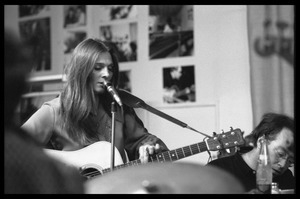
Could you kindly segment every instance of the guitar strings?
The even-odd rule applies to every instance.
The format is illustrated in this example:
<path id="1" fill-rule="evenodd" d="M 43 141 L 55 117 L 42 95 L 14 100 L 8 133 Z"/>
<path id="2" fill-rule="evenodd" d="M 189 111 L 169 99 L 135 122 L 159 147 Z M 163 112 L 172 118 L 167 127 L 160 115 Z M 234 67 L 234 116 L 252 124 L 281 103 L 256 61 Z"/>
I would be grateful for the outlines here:
<path id="1" fill-rule="evenodd" d="M 149 159 L 152 162 L 167 162 L 165 161 L 172 162 L 174 159 L 174 155 L 172 160 L 172 156 L 170 152 L 174 151 L 176 156 L 175 160 L 181 159 L 181 158 L 195 154 L 205 151 L 200 149 L 206 148 L 206 144 L 205 142 L 201 142 L 201 143 L 194 144 L 189 146 L 182 147 L 182 148 L 164 152 L 160 154 L 158 154 L 154 156 L 150 156 Z M 101 171 L 97 170 L 85 173 L 84 176 L 89 178 L 90 177 L 96 176 L 98 175 L 107 173 L 111 171 L 111 169 L 110 168 L 106 168 Z M 141 160 L 139 159 L 137 160 L 131 161 L 127 163 L 120 165 L 115 166 L 114 169 L 118 169 L 130 166 L 133 166 L 141 164 Z M 192 151 L 196 152 L 197 153 L 192 153 Z M 163 159 L 160 158 L 162 157 Z"/>

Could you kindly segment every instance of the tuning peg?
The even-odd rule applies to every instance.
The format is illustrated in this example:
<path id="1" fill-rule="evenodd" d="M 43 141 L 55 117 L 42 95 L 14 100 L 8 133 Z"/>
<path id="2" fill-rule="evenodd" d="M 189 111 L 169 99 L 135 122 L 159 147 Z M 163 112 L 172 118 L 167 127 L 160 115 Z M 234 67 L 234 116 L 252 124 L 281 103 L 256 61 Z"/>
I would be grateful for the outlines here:
<path id="1" fill-rule="evenodd" d="M 213 132 L 213 137 L 215 137 L 217 135 L 216 132 Z"/>
<path id="2" fill-rule="evenodd" d="M 230 130 L 233 131 L 233 127 L 231 125 Z"/>
<path id="3" fill-rule="evenodd" d="M 223 128 L 221 131 L 222 135 L 224 132 Z"/>

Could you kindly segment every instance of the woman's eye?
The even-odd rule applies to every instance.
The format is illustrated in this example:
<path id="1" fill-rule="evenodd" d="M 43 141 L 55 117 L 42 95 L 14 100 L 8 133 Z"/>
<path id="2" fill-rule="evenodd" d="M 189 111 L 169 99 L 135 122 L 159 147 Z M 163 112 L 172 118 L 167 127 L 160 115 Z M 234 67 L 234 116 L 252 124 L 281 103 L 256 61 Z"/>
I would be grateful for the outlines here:
<path id="1" fill-rule="evenodd" d="M 109 71 L 113 71 L 113 66 L 111 65 L 107 67 Z"/>
<path id="2" fill-rule="evenodd" d="M 112 72 L 113 70 L 113 65 L 106 66 L 96 65 L 94 68 L 95 71 L 99 71 L 105 68 L 106 67 L 108 68 L 106 69 Z"/>
<path id="3" fill-rule="evenodd" d="M 97 64 L 94 66 L 94 70 L 98 71 L 102 69 L 104 67 L 102 66 Z"/>

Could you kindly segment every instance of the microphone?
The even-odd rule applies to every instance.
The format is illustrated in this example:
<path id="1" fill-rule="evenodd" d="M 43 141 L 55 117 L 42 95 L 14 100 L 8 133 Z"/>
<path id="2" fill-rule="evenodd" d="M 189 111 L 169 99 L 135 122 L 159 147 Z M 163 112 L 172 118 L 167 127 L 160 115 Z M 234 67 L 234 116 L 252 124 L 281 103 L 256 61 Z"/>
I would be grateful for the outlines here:
<path id="1" fill-rule="evenodd" d="M 112 85 L 112 84 L 108 82 L 105 80 L 104 81 L 104 85 L 106 86 L 107 90 L 118 104 L 121 106 L 123 105 L 119 96 L 116 90 Z"/>

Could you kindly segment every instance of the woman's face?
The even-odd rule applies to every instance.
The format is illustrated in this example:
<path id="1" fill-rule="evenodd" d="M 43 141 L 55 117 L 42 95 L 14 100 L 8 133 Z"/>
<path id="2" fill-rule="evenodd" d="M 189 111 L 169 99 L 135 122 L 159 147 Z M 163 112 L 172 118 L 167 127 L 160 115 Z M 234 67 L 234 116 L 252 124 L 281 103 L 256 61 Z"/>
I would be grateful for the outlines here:
<path id="1" fill-rule="evenodd" d="M 104 52 L 102 53 L 101 53 L 99 58 L 95 64 L 92 74 L 92 79 L 94 92 L 97 93 L 104 93 L 104 92 L 106 88 L 103 82 L 105 80 L 109 82 L 111 81 L 113 74 L 113 65 L 112 58 L 109 52 Z"/>

